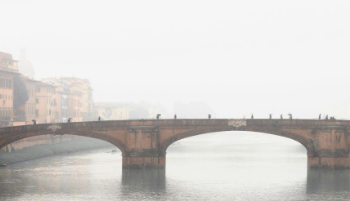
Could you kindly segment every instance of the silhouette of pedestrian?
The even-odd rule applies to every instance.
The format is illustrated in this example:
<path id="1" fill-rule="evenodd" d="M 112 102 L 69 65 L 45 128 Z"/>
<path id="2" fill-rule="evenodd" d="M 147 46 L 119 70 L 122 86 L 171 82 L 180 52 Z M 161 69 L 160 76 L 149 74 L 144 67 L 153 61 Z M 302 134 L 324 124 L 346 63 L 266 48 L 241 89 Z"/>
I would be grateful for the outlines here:
<path id="1" fill-rule="evenodd" d="M 69 118 L 68 121 L 69 124 L 71 122 L 71 118 Z"/>
<path id="2" fill-rule="evenodd" d="M 208 114 L 208 119 L 211 119 L 211 114 Z"/>
<path id="3" fill-rule="evenodd" d="M 319 114 L 319 120 L 321 120 L 321 114 Z"/>
<path id="4" fill-rule="evenodd" d="M 174 118 L 175 119 L 177 119 L 177 115 L 175 113 Z"/>
<path id="5" fill-rule="evenodd" d="M 156 116 L 157 120 L 159 120 L 159 119 L 161 115 L 162 114 L 157 114 L 157 118 Z"/>
<path id="6" fill-rule="evenodd" d="M 283 119 L 283 114 L 281 114 L 280 117 L 280 119 Z"/>
<path id="7" fill-rule="evenodd" d="M 272 114 L 269 114 L 269 119 L 272 119 Z"/>
<path id="8" fill-rule="evenodd" d="M 101 117 L 99 115 L 98 120 L 99 121 L 101 121 Z"/>
<path id="9" fill-rule="evenodd" d="M 292 114 L 287 114 L 289 115 L 289 119 L 292 119 Z"/>
<path id="10" fill-rule="evenodd" d="M 252 119 L 254 119 L 254 115 L 252 113 L 251 118 Z"/>
<path id="11" fill-rule="evenodd" d="M 328 115 L 326 115 L 325 119 L 328 120 Z"/>
<path id="12" fill-rule="evenodd" d="M 36 120 L 34 118 L 32 121 L 34 126 L 35 124 L 36 126 Z"/>

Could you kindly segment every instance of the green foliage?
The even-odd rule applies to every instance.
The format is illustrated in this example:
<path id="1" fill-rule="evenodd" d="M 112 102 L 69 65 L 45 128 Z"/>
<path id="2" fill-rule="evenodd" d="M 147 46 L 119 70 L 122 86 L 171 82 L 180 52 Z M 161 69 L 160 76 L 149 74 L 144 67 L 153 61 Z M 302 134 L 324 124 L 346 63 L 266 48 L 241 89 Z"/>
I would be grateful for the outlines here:
<path id="1" fill-rule="evenodd" d="M 14 102 L 14 108 L 16 108 L 19 106 L 23 105 L 28 101 L 29 97 L 26 85 L 24 79 L 19 75 L 15 75 L 14 78 L 14 85 L 13 83 L 14 90 L 13 88 L 14 92 L 13 100 Z"/>

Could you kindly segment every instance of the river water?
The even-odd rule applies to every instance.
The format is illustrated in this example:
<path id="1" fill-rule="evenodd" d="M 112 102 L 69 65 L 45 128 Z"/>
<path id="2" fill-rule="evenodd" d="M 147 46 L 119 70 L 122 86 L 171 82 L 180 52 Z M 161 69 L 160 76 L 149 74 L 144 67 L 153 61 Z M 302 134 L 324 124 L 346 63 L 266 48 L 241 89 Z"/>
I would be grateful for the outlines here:
<path id="1" fill-rule="evenodd" d="M 121 152 L 113 153 L 110 148 L 34 160 L 11 165 L 0 169 L 0 200 L 66 200 L 207 200 L 331 200 L 350 200 L 350 170 L 325 171 L 307 170 L 307 163 L 306 150 L 298 143 L 286 138 L 264 134 L 244 132 L 225 132 L 223 133 L 213 133 L 184 139 L 170 146 L 167 151 L 167 162 L 165 170 L 122 170 Z"/>

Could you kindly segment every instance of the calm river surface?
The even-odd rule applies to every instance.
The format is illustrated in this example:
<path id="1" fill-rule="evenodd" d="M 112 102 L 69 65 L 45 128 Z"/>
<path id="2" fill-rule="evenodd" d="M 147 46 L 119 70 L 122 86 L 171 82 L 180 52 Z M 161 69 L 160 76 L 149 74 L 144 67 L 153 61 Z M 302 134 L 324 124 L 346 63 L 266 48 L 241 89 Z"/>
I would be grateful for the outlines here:
<path id="1" fill-rule="evenodd" d="M 121 152 L 111 153 L 112 148 L 46 158 L 16 164 L 0 169 L 0 200 L 91 200 L 350 200 L 350 171 L 308 171 L 306 152 L 302 145 L 289 139 L 265 134 L 242 132 L 209 133 L 179 141 L 170 147 L 167 151 L 167 166 L 165 170 L 123 170 L 121 164 Z"/>

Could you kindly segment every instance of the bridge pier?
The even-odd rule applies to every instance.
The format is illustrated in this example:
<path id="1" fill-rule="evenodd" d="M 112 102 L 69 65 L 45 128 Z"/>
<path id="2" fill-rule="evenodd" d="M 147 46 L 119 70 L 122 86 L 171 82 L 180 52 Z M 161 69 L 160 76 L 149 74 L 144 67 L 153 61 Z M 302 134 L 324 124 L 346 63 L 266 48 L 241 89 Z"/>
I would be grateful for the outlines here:
<path id="1" fill-rule="evenodd" d="M 142 156 L 138 157 L 132 156 L 123 156 L 122 163 L 123 168 L 134 168 L 138 169 L 147 168 L 165 168 L 165 161 L 166 157 L 164 156 Z"/>
<path id="2" fill-rule="evenodd" d="M 317 127 L 313 128 L 309 136 L 310 144 L 312 148 L 308 156 L 308 167 L 314 169 L 350 169 L 350 157 L 349 153 L 350 147 L 350 141 L 349 132 L 346 126 L 329 126 Z"/>
<path id="3" fill-rule="evenodd" d="M 320 156 L 318 157 L 308 156 L 308 167 L 312 169 L 350 169 L 350 157 L 324 157 Z"/>
<path id="4" fill-rule="evenodd" d="M 123 153 L 122 158 L 123 156 L 122 163 L 123 168 L 136 168 L 140 169 L 145 168 L 164 168 L 166 163 L 165 158 L 165 154 L 160 151 L 160 132 L 157 126 L 130 126 L 127 131 L 125 135 L 126 143 L 126 148 Z"/>

